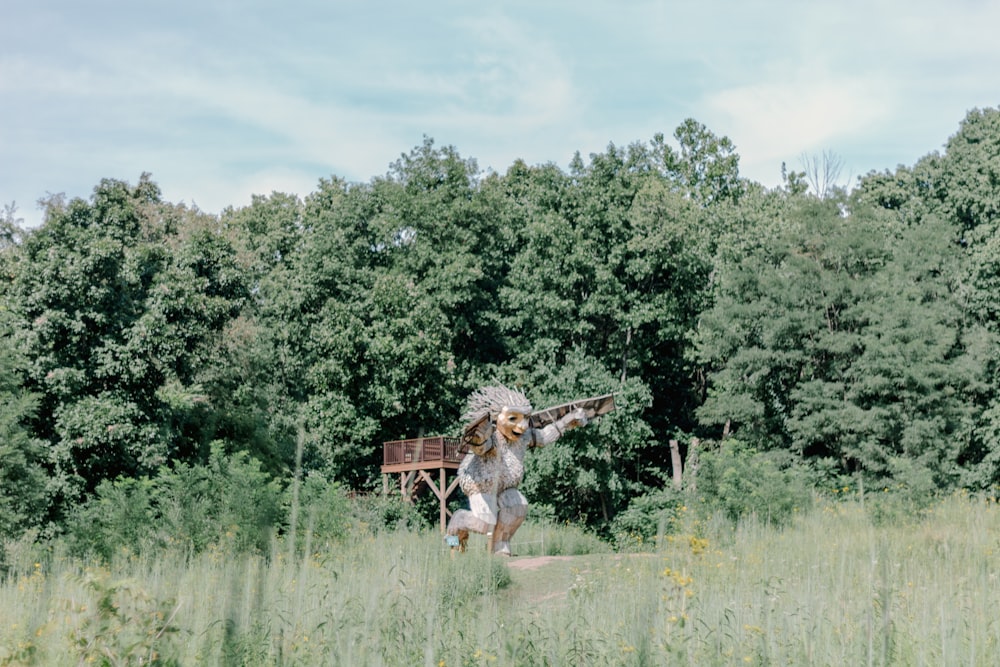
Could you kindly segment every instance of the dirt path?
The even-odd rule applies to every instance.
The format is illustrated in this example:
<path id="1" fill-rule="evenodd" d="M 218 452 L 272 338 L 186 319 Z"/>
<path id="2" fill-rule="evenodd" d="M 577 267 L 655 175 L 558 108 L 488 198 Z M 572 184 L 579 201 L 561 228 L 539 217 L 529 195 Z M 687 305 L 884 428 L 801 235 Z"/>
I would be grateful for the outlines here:
<path id="1" fill-rule="evenodd" d="M 519 570 L 535 570 L 555 562 L 573 560 L 574 556 L 541 556 L 537 557 L 528 557 L 511 559 L 507 564 L 509 568 Z"/>

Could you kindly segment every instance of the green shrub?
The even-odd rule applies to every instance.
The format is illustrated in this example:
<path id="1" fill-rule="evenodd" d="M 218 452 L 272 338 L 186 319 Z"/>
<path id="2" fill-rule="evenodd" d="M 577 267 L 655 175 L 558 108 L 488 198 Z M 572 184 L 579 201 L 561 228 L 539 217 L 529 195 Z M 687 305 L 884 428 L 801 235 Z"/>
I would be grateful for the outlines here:
<path id="1" fill-rule="evenodd" d="M 405 530 L 416 530 L 427 527 L 427 522 L 416 507 L 406 502 L 400 496 L 393 494 L 386 496 L 376 493 L 371 494 L 360 494 L 354 497 L 350 505 L 351 516 L 355 524 L 360 528 L 377 534 L 384 531 Z"/>
<path id="2" fill-rule="evenodd" d="M 892 477 L 878 482 L 868 482 L 864 495 L 864 502 L 867 513 L 875 525 L 884 525 L 904 523 L 920 520 L 939 496 L 938 489 L 932 470 L 918 461 L 897 456 L 888 463 Z"/>
<path id="3" fill-rule="evenodd" d="M 195 554 L 213 546 L 232 552 L 263 551 L 283 519 L 281 486 L 260 468 L 260 464 L 243 453 L 227 455 L 216 445 L 207 465 L 178 464 L 174 469 L 162 469 L 155 478 L 121 479 L 99 484 L 92 498 L 73 513 L 68 522 L 68 539 L 71 553 L 108 560 L 121 549 L 133 552 L 167 547 Z"/>
<path id="4" fill-rule="evenodd" d="M 178 465 L 174 471 L 159 474 L 157 487 L 160 514 L 170 539 L 199 552 L 211 544 L 230 547 L 237 552 L 266 550 L 272 537 L 282 521 L 282 491 L 278 482 L 262 469 L 260 463 L 243 452 L 227 455 L 219 444 L 214 444 L 207 466 Z"/>
<path id="5" fill-rule="evenodd" d="M 308 538 L 315 544 L 331 543 L 343 539 L 350 531 L 351 504 L 346 491 L 339 483 L 329 481 L 321 473 L 309 473 L 300 484 L 297 498 L 295 495 L 294 486 L 290 486 L 286 494 L 290 506 L 286 513 L 289 518 L 288 532 L 296 535 L 300 548 Z"/>
<path id="6" fill-rule="evenodd" d="M 696 480 L 698 501 L 704 516 L 720 511 L 733 521 L 752 515 L 763 521 L 780 526 L 787 525 L 797 512 L 811 506 L 812 496 L 807 480 L 806 472 L 780 452 L 761 453 L 735 439 L 727 439 L 718 449 L 702 451 Z"/>
<path id="7" fill-rule="evenodd" d="M 617 515 L 612 523 L 611 532 L 618 550 L 628 550 L 640 548 L 645 544 L 649 544 L 659 535 L 671 532 L 679 520 L 684 503 L 684 493 L 671 487 L 665 487 L 634 498 L 630 503 L 627 509 Z"/>
<path id="8" fill-rule="evenodd" d="M 107 561 L 121 548 L 136 550 L 154 540 L 157 512 L 154 506 L 155 481 L 147 478 L 137 479 L 124 478 L 113 481 L 105 481 L 99 484 L 92 499 L 78 508 L 69 518 L 67 524 L 67 534 L 71 553 L 77 555 L 88 555 Z"/>

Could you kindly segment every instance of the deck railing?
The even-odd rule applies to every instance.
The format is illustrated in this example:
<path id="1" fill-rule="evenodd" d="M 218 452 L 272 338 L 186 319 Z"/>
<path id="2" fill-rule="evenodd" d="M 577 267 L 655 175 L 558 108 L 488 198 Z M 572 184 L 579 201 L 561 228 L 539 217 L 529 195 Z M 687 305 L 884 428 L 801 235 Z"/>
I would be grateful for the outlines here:
<path id="1" fill-rule="evenodd" d="M 455 463 L 460 463 L 465 455 L 459 452 L 460 442 L 459 438 L 451 438 L 440 436 L 429 437 L 383 442 L 383 465 L 440 461 Z"/>

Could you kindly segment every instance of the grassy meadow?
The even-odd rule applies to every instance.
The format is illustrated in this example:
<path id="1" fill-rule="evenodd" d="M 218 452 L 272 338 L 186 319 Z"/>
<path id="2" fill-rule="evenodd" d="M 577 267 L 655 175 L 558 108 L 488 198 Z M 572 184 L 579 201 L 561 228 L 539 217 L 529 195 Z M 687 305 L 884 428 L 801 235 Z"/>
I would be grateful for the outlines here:
<path id="1" fill-rule="evenodd" d="M 268 556 L 230 556 L 216 549 L 191 557 L 165 555 L 153 560 L 123 551 L 104 566 L 69 559 L 26 542 L 7 545 L 8 574 L 0 587 L 0 665 L 427 665 L 432 666 L 519 665 L 994 665 L 1000 636 L 1000 590 L 995 563 L 1000 551 L 1000 509 L 995 502 L 958 495 L 943 500 L 911 520 L 876 524 L 859 501 L 822 502 L 782 531 L 760 523 L 688 520 L 682 530 L 623 554 L 569 526 L 525 525 L 514 545 L 520 555 L 508 561 L 485 555 L 485 542 L 472 540 L 469 553 L 452 557 L 436 531 L 357 532 L 343 542 L 292 550 L 276 539 Z"/>

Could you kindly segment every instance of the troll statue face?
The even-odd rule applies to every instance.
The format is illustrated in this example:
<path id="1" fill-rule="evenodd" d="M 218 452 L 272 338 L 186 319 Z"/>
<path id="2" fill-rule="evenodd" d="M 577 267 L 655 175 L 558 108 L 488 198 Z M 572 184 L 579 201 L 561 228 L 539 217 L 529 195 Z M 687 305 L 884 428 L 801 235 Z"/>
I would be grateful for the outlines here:
<path id="1" fill-rule="evenodd" d="M 496 422 L 496 429 L 508 442 L 515 442 L 526 432 L 529 427 L 529 415 L 519 407 L 504 407 L 497 417 Z"/>
<path id="2" fill-rule="evenodd" d="M 463 420 L 469 422 L 464 437 L 470 444 L 479 445 L 492 435 L 494 427 L 506 441 L 515 443 L 530 427 L 529 416 L 532 412 L 531 404 L 522 392 L 500 385 L 483 387 L 470 395 Z"/>

